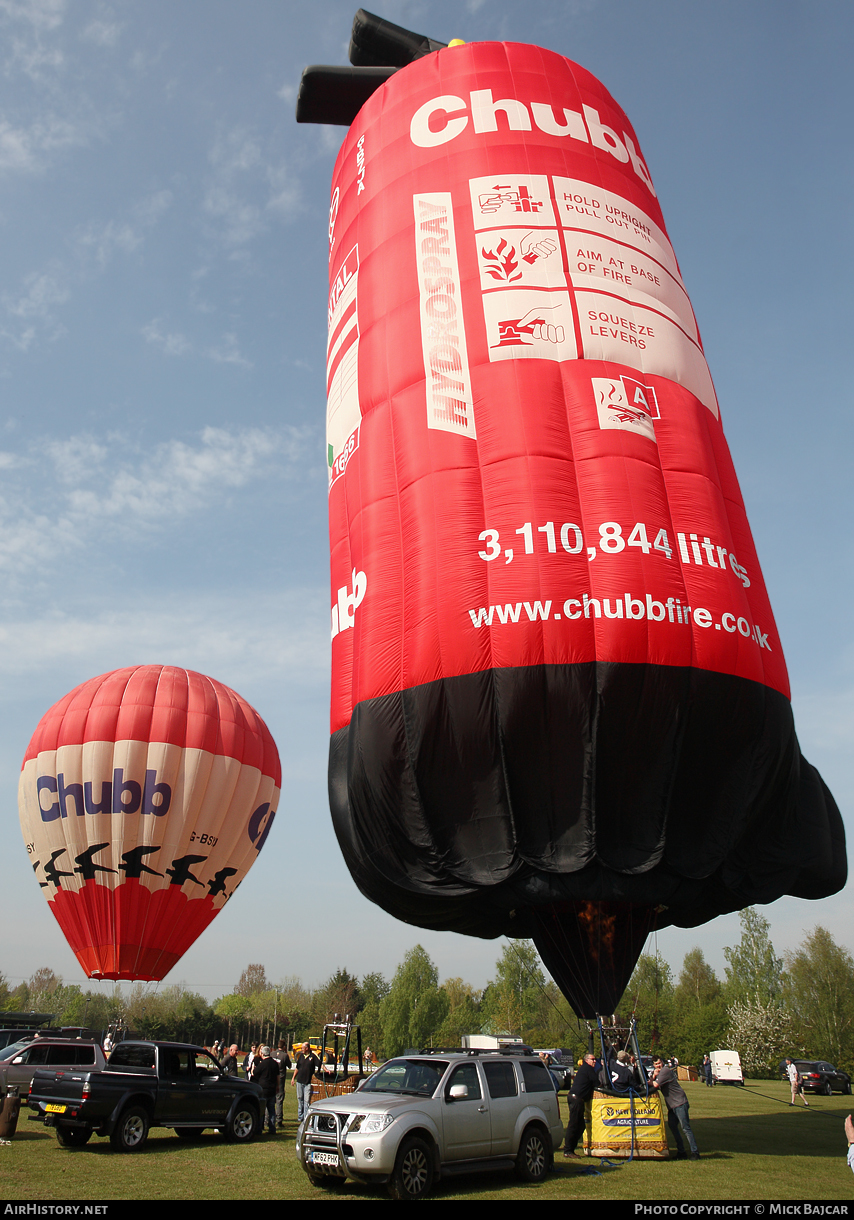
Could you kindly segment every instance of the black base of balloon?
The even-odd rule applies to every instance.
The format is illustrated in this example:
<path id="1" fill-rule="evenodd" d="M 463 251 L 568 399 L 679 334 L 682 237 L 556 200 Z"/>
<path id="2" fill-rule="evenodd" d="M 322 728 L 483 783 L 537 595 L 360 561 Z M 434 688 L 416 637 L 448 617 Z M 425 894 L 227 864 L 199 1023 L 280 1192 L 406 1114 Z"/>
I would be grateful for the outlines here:
<path id="1" fill-rule="evenodd" d="M 788 699 L 756 682 L 686 667 L 590 663 L 491 670 L 430 683 L 358 704 L 350 723 L 331 738 L 329 773 L 330 804 L 336 833 L 351 874 L 364 895 L 395 916 L 414 925 L 484 937 L 533 937 L 545 959 L 561 953 L 539 945 L 561 908 L 570 927 L 577 915 L 564 904 L 616 904 L 635 930 L 657 926 L 695 926 L 719 915 L 787 895 L 816 899 L 838 891 L 846 881 L 844 830 L 837 806 L 820 777 L 800 753 Z M 556 980 L 579 1012 L 612 1012 L 644 940 L 630 963 L 619 968 L 607 986 L 573 999 L 572 984 Z"/>

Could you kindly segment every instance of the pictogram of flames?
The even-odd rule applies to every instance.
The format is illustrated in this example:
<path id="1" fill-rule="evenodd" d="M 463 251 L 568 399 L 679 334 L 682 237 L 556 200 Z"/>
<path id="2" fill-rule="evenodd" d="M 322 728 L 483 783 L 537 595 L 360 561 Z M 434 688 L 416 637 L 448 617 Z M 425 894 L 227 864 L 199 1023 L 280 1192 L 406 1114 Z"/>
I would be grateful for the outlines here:
<path id="1" fill-rule="evenodd" d="M 515 257 L 515 248 L 502 238 L 495 250 L 488 250 L 484 247 L 481 252 L 485 262 L 495 264 L 485 268 L 487 274 L 498 280 L 512 282 L 521 278 L 521 273 L 518 269 L 518 262 Z"/>

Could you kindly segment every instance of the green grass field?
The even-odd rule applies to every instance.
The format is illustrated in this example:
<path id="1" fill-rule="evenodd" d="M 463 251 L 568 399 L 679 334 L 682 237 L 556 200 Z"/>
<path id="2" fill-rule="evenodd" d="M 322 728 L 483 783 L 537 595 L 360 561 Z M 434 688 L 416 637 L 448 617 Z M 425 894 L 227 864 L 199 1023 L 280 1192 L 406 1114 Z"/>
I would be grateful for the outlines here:
<path id="1" fill-rule="evenodd" d="M 614 1169 L 588 1158 L 565 1164 L 558 1153 L 555 1173 L 541 1186 L 522 1186 L 512 1173 L 452 1179 L 437 1185 L 434 1199 L 666 1200 L 845 1201 L 854 1198 L 854 1176 L 846 1165 L 843 1117 L 853 1109 L 850 1097 L 811 1098 L 809 1110 L 789 1108 L 789 1087 L 780 1082 L 750 1081 L 744 1089 L 687 1084 L 692 1125 L 702 1155 L 700 1161 L 635 1161 Z M 155 1130 L 141 1153 L 128 1155 L 113 1153 L 107 1140 L 96 1137 L 83 1149 L 60 1149 L 53 1133 L 30 1121 L 24 1108 L 13 1143 L 0 1147 L 0 1199 L 11 1202 L 44 1201 L 326 1199 L 333 1201 L 388 1198 L 384 1188 L 347 1185 L 339 1191 L 322 1192 L 310 1186 L 295 1157 L 296 1103 L 291 1086 L 287 1089 L 284 1132 L 241 1148 L 229 1145 L 211 1131 L 192 1144 L 179 1140 L 172 1131 Z M 561 1096 L 561 1113 L 566 1119 L 566 1098 Z"/>

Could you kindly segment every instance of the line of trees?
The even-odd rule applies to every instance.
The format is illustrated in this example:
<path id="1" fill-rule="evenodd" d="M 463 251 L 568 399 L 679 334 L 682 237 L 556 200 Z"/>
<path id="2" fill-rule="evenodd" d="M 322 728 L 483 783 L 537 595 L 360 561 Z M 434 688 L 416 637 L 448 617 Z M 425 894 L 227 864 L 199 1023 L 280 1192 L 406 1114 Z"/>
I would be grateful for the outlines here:
<path id="1" fill-rule="evenodd" d="M 246 1047 L 253 1041 L 286 1040 L 289 1045 L 319 1034 L 324 1024 L 349 1017 L 361 1026 L 363 1047 L 369 1045 L 380 1056 L 390 1056 L 415 1046 L 457 1046 L 465 1033 L 516 1034 L 535 1047 L 565 1047 L 577 1057 L 587 1045 L 587 1029 L 545 973 L 532 943 L 512 940 L 503 947 L 488 985 L 481 991 L 459 977 L 440 982 L 437 968 L 420 944 L 409 951 L 389 981 L 377 972 L 358 978 L 341 967 L 313 991 L 292 975 L 271 984 L 263 964 L 249 964 L 232 991 L 211 1003 L 179 984 L 162 988 L 138 984 L 127 994 L 68 987 L 51 970 L 38 969 L 29 981 L 12 990 L 0 974 L 0 1012 L 33 1010 L 55 1014 L 54 1024 L 127 1029 L 139 1036 L 210 1044 L 216 1039 Z M 741 941 L 725 951 L 725 978 L 719 979 L 698 947 L 687 953 L 677 977 L 659 954 L 642 954 L 620 1006 L 622 1017 L 637 1014 L 642 1050 L 677 1056 L 682 1063 L 701 1063 L 704 1053 L 721 1048 L 738 1050 L 748 1075 L 775 1075 L 784 1055 L 826 1059 L 854 1075 L 854 957 L 822 927 L 816 927 L 796 950 L 778 958 L 770 941 L 768 922 L 752 907 L 741 912 Z"/>
<path id="2" fill-rule="evenodd" d="M 770 939 L 770 924 L 752 907 L 740 913 L 742 935 L 739 944 L 725 949 L 725 978 L 719 980 L 698 947 L 687 954 L 677 978 L 662 957 L 642 955 L 622 1002 L 627 1011 L 634 1007 L 650 1050 L 677 1055 L 681 1062 L 698 1064 L 710 1049 L 737 1049 L 748 1076 L 777 1076 L 784 1056 L 826 1059 L 854 1076 L 854 957 L 821 926 L 815 928 L 796 950 L 777 957 Z"/>

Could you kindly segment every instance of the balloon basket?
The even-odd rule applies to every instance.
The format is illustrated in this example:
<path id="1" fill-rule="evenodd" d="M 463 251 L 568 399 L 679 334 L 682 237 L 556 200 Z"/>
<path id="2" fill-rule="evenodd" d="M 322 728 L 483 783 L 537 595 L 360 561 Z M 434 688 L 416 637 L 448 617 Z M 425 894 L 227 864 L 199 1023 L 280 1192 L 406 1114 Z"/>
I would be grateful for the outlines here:
<path id="1" fill-rule="evenodd" d="M 595 1091 L 593 1097 L 587 1104 L 584 1141 L 583 1147 L 585 1155 L 602 1158 L 669 1159 L 669 1152 L 664 1123 L 664 1114 L 660 1097 L 655 1093 L 648 1098 L 643 1096 L 618 1097 Z"/>
<path id="2" fill-rule="evenodd" d="M 352 1075 L 329 1083 L 313 1079 L 310 1098 L 310 1104 L 325 1098 L 346 1095 L 355 1092 L 362 1078 L 358 1075 Z"/>

